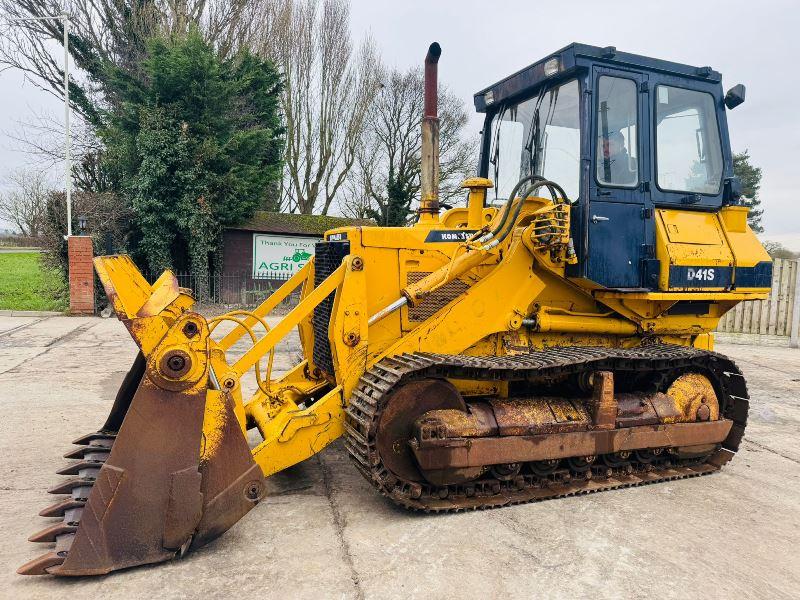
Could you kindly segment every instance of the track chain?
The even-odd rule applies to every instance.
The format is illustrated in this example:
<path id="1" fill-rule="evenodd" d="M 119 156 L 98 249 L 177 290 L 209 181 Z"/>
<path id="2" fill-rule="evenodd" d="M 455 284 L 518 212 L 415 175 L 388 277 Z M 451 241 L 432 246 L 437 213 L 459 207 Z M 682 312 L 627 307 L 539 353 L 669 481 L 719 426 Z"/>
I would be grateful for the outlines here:
<path id="1" fill-rule="evenodd" d="M 429 512 L 445 512 L 490 508 L 698 476 L 714 472 L 727 462 L 737 450 L 745 429 L 749 406 L 747 389 L 743 376 L 732 360 L 720 354 L 695 348 L 657 343 L 630 349 L 591 347 L 563 347 L 516 355 L 486 357 L 417 353 L 385 358 L 364 373 L 350 399 L 346 410 L 345 445 L 357 469 L 385 496 L 404 508 Z M 615 373 L 673 373 L 691 369 L 703 371 L 710 376 L 721 396 L 720 403 L 724 416 L 735 422 L 721 449 L 699 464 L 686 461 L 675 463 L 668 457 L 646 464 L 633 461 L 617 468 L 595 467 L 579 478 L 566 468 L 545 477 L 527 474 L 506 482 L 486 476 L 466 484 L 440 486 L 400 479 L 383 464 L 376 446 L 376 436 L 381 415 L 398 387 L 414 380 L 429 378 L 445 378 L 512 381 L 517 380 L 538 381 L 589 371 L 609 370 Z"/>

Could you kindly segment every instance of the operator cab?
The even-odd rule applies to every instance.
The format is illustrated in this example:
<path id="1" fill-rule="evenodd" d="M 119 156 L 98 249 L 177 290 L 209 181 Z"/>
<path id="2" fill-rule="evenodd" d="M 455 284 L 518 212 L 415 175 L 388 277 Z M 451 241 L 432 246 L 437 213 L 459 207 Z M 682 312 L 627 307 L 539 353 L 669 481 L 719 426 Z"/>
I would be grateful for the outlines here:
<path id="1" fill-rule="evenodd" d="M 717 211 L 725 205 L 738 203 L 740 186 L 734 176 L 725 110 L 744 101 L 744 87 L 739 84 L 723 95 L 720 74 L 708 67 L 695 67 L 588 45 L 573 44 L 475 94 L 475 109 L 486 114 L 481 150 L 480 175 L 496 182 L 486 201 L 492 203 L 503 201 L 521 177 L 536 173 L 561 185 L 572 203 L 571 226 L 578 262 L 568 267 L 568 276 L 585 280 L 589 286 L 625 290 L 652 290 L 658 287 L 660 265 L 655 256 L 655 207 L 699 211 Z"/>

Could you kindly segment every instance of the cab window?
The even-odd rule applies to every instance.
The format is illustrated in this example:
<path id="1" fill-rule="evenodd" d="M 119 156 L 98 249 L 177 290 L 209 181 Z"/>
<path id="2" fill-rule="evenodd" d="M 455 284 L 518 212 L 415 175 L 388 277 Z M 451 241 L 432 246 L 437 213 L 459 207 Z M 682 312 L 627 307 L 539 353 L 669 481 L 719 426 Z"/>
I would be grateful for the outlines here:
<path id="1" fill-rule="evenodd" d="M 618 187 L 635 187 L 639 182 L 637 144 L 637 86 L 633 80 L 609 76 L 601 76 L 598 80 L 596 174 L 597 182 L 603 185 Z"/>
<path id="2" fill-rule="evenodd" d="M 658 187 L 663 190 L 701 194 L 718 194 L 721 185 L 723 165 L 719 133 L 713 96 L 709 93 L 661 85 L 656 87 L 655 107 L 656 127 L 656 166 Z"/>
<path id="3" fill-rule="evenodd" d="M 505 200 L 517 182 L 523 177 L 530 174 L 538 174 L 560 185 L 571 201 L 578 197 L 580 176 L 580 139 L 579 84 L 575 79 L 561 85 L 542 89 L 539 94 L 520 103 L 507 106 L 493 118 L 490 129 L 491 143 L 489 158 L 489 176 L 495 180 L 494 196 L 498 200 Z"/>

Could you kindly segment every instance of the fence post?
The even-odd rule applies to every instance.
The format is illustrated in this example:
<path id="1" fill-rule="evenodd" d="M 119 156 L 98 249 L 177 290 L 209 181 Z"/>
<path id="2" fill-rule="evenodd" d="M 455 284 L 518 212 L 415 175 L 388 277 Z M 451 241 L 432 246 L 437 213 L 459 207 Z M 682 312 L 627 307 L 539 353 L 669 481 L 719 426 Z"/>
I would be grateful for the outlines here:
<path id="1" fill-rule="evenodd" d="M 790 347 L 795 348 L 800 347 L 800 259 L 795 261 L 795 282 L 793 296 L 793 304 L 791 317 L 790 334 Z"/>
<path id="2" fill-rule="evenodd" d="M 67 238 L 68 246 L 68 271 L 70 302 L 70 313 L 74 315 L 93 315 L 95 310 L 94 297 L 94 278 L 92 237 L 86 236 L 78 236 L 72 235 Z"/>

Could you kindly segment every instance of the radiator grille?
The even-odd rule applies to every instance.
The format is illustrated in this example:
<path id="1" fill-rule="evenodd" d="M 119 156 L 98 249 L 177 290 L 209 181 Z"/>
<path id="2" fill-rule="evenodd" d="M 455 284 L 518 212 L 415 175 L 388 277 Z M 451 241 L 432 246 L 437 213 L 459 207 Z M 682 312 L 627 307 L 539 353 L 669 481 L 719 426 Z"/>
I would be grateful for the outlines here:
<path id="1" fill-rule="evenodd" d="M 408 317 L 410 322 L 421 322 L 428 319 L 455 298 L 465 292 L 470 286 L 461 280 L 455 279 L 433 292 L 417 305 L 408 309 Z M 431 273 L 427 272 L 408 272 L 407 277 L 407 284 L 416 283 Z"/>
<path id="2" fill-rule="evenodd" d="M 312 357 L 315 365 L 324 372 L 331 375 L 335 373 L 328 335 L 329 324 L 336 292 L 334 291 L 321 302 L 313 311 L 312 322 L 314 334 L 314 341 Z M 315 246 L 315 253 L 314 266 L 315 274 L 314 279 L 315 287 L 321 283 L 341 265 L 343 258 L 349 254 L 350 246 L 348 241 L 337 241 L 333 242 L 318 242 Z"/>

